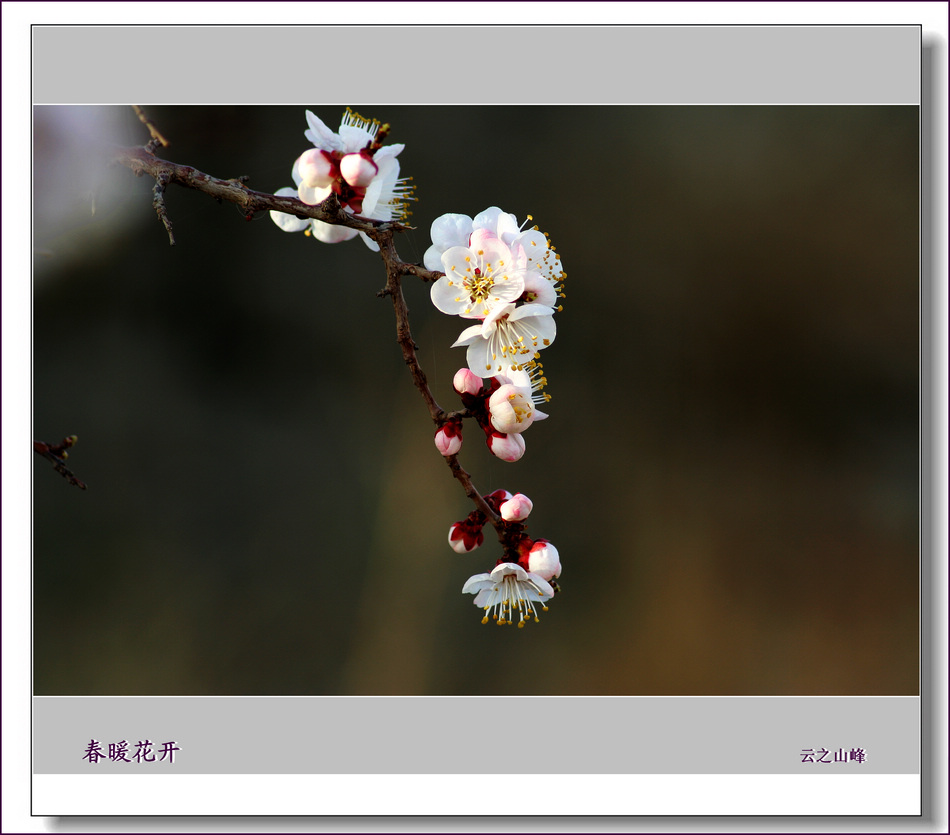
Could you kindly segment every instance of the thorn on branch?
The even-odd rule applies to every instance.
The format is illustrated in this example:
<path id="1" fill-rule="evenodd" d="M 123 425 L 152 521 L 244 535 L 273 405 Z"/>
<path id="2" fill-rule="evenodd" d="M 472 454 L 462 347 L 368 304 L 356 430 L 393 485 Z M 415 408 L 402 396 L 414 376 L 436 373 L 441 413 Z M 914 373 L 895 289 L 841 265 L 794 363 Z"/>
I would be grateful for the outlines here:
<path id="1" fill-rule="evenodd" d="M 65 438 L 58 444 L 53 445 L 45 442 L 34 440 L 33 444 L 34 452 L 52 462 L 55 470 L 61 474 L 71 484 L 83 490 L 87 489 L 87 485 L 76 477 L 66 466 L 65 462 L 68 457 L 67 449 L 73 446 L 78 439 L 76 435 L 72 435 Z"/>

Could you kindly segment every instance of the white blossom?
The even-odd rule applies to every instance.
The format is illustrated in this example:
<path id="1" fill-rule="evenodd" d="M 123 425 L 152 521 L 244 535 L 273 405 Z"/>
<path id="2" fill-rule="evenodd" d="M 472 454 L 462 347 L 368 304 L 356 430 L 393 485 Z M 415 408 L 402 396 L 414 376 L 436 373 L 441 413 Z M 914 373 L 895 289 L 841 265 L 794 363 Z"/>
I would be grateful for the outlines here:
<path id="1" fill-rule="evenodd" d="M 552 344 L 556 335 L 556 327 L 553 317 L 554 310 L 548 306 L 536 304 L 517 305 L 510 304 L 495 306 L 481 323 L 465 329 L 452 347 L 467 346 L 467 362 L 470 369 L 479 376 L 488 376 L 497 374 L 508 375 L 511 370 L 523 370 L 533 360 L 537 359 L 538 352 Z"/>
<path id="2" fill-rule="evenodd" d="M 469 246 L 453 246 L 441 255 L 441 261 L 445 275 L 432 285 L 430 293 L 434 305 L 442 312 L 463 317 L 485 319 L 497 305 L 503 306 L 518 299 L 524 291 L 525 265 L 524 254 L 520 247 L 512 250 L 493 234 L 484 230 L 477 230 L 472 234 Z"/>
<path id="3" fill-rule="evenodd" d="M 529 620 L 538 621 L 536 606 L 545 611 L 549 608 L 544 604 L 554 596 L 554 589 L 545 579 L 534 573 L 526 571 L 519 565 L 512 563 L 500 563 L 489 573 L 475 575 L 466 580 L 462 592 L 475 594 L 474 604 L 484 609 L 485 613 L 481 623 L 488 623 L 491 617 L 500 625 L 515 623 L 515 617 L 520 628 Z"/>
<path id="4" fill-rule="evenodd" d="M 344 211 L 365 219 L 384 221 L 402 220 L 410 215 L 406 204 L 412 200 L 414 187 L 401 177 L 397 155 L 406 147 L 401 144 L 378 146 L 377 139 L 380 126 L 378 121 L 365 119 L 349 109 L 345 112 L 338 134 L 332 131 L 308 109 L 306 115 L 309 128 L 303 134 L 315 147 L 306 151 L 295 161 L 291 172 L 296 188 L 283 188 L 274 193 L 280 196 L 293 196 L 310 205 L 319 205 L 332 194 L 336 194 Z M 346 227 L 315 220 L 300 219 L 285 213 L 270 211 L 271 218 L 282 230 L 290 232 L 305 231 L 322 242 L 333 243 L 354 238 L 358 233 L 370 249 L 378 252 L 378 245 L 366 234 Z"/>

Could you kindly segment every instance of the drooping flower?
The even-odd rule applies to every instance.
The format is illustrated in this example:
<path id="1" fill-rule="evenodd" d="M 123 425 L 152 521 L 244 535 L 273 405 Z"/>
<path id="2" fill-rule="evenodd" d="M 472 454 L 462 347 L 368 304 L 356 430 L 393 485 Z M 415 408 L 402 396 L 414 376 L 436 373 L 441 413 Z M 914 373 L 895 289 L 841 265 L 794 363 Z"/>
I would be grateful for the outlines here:
<path id="1" fill-rule="evenodd" d="M 551 395 L 542 391 L 547 386 L 547 379 L 544 374 L 541 362 L 537 360 L 532 360 L 522 365 L 520 369 L 511 369 L 505 377 L 496 377 L 497 380 L 507 380 L 512 384 L 526 392 L 534 406 L 534 420 L 543 420 L 549 416 L 536 407 L 551 400 Z"/>
<path id="2" fill-rule="evenodd" d="M 292 171 L 295 188 L 283 188 L 274 193 L 279 196 L 295 196 L 303 202 L 314 206 L 324 201 L 331 193 L 336 195 L 344 210 L 356 216 L 374 220 L 404 220 L 410 213 L 405 205 L 412 199 L 413 187 L 399 177 L 399 164 L 395 157 L 406 147 L 400 143 L 383 147 L 380 143 L 389 129 L 376 120 L 368 120 L 348 109 L 344 115 L 338 134 L 333 132 L 310 111 L 305 111 L 309 127 L 304 133 L 316 148 L 305 151 L 295 162 Z M 370 249 L 378 252 L 378 245 L 364 233 L 316 220 L 301 219 L 285 213 L 271 211 L 271 218 L 284 231 L 307 231 L 320 241 L 332 243 L 350 239 L 359 234 Z"/>
<path id="3" fill-rule="evenodd" d="M 542 577 L 525 569 L 514 563 L 499 563 L 491 572 L 471 576 L 464 585 L 462 591 L 475 595 L 474 604 L 484 610 L 483 624 L 493 619 L 500 625 L 518 623 L 519 628 L 530 620 L 538 621 L 537 606 L 547 612 L 546 602 L 555 595 L 554 588 Z"/>
<path id="4" fill-rule="evenodd" d="M 468 246 L 452 246 L 441 255 L 441 265 L 445 275 L 433 284 L 430 293 L 434 305 L 442 312 L 467 318 L 486 318 L 494 307 L 514 302 L 524 293 L 527 269 L 523 250 L 519 247 L 511 249 L 492 233 L 485 230 L 476 230 L 471 236 Z"/>
<path id="5" fill-rule="evenodd" d="M 530 388 L 520 387 L 509 382 L 503 384 L 489 397 L 488 404 L 491 425 L 498 431 L 504 433 L 521 433 L 527 430 L 535 420 L 540 420 L 549 416 L 535 408 Z"/>
<path id="6" fill-rule="evenodd" d="M 481 323 L 465 329 L 452 347 L 467 346 L 467 362 L 470 369 L 481 377 L 498 374 L 508 375 L 511 370 L 523 370 L 533 359 L 537 359 L 538 352 L 547 347 L 555 340 L 556 332 L 552 308 L 538 304 L 517 305 L 510 303 L 495 306 Z"/>

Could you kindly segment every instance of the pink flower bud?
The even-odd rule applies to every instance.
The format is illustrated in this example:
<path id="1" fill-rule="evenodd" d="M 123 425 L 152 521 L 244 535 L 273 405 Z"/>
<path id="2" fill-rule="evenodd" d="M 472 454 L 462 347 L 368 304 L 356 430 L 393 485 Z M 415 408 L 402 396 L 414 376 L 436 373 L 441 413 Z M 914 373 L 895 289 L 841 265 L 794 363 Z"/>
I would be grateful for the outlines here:
<path id="1" fill-rule="evenodd" d="M 372 159 L 359 153 L 351 153 L 343 157 L 340 163 L 340 173 L 344 180 L 351 186 L 355 188 L 366 188 L 372 181 L 378 171 L 378 167 Z"/>
<path id="2" fill-rule="evenodd" d="M 511 522 L 521 521 L 527 518 L 533 508 L 533 502 L 526 496 L 520 493 L 515 495 L 507 501 L 502 504 L 500 508 L 500 514 L 504 520 Z"/>
<path id="3" fill-rule="evenodd" d="M 542 539 L 535 542 L 528 555 L 528 571 L 535 574 L 549 581 L 553 578 L 560 576 L 561 566 L 557 549 L 549 542 Z"/>
<path id="4" fill-rule="evenodd" d="M 535 412 L 530 390 L 521 388 L 509 383 L 500 386 L 491 396 L 488 401 L 491 423 L 496 430 L 506 434 L 523 432 L 531 425 L 535 417 Z"/>
<path id="5" fill-rule="evenodd" d="M 436 431 L 434 439 L 435 444 L 439 451 L 444 456 L 449 456 L 458 453 L 462 445 L 462 439 L 461 428 L 456 424 L 451 422 L 447 423 Z"/>
<path id="6" fill-rule="evenodd" d="M 297 167 L 302 180 L 301 184 L 309 188 L 325 188 L 331 185 L 336 176 L 335 164 L 321 150 L 314 148 L 303 153 L 298 160 Z"/>
<path id="7" fill-rule="evenodd" d="M 508 491 L 504 489 L 498 489 L 489 494 L 484 497 L 486 502 L 495 513 L 499 513 L 501 505 L 512 498 L 512 494 Z"/>
<path id="8" fill-rule="evenodd" d="M 480 546 L 484 540 L 484 536 L 481 529 L 474 527 L 466 521 L 454 523 L 451 527 L 448 536 L 448 542 L 451 548 L 456 552 L 461 554 L 469 552 Z"/>
<path id="9" fill-rule="evenodd" d="M 491 453 L 505 461 L 512 462 L 519 460 L 523 455 L 525 451 L 525 443 L 520 434 L 506 434 L 498 432 L 494 432 L 486 438 Z"/>
<path id="10" fill-rule="evenodd" d="M 453 379 L 453 386 L 457 393 L 462 394 L 476 395 L 482 388 L 482 379 L 475 374 L 469 368 L 461 368 L 455 375 Z"/>

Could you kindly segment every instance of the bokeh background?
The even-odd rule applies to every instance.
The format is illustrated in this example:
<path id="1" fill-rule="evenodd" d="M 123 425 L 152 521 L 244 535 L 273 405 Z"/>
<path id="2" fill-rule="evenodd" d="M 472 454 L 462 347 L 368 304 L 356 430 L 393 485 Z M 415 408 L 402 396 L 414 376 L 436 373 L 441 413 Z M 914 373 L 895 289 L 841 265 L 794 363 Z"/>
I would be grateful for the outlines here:
<path id="1" fill-rule="evenodd" d="M 550 419 L 528 430 L 526 456 L 516 464 L 500 462 L 471 431 L 460 458 L 483 493 L 503 486 L 535 500 L 528 533 L 554 541 L 563 559 L 562 590 L 538 623 L 521 630 L 484 625 L 461 584 L 497 561 L 497 544 L 458 556 L 445 543 L 449 525 L 471 509 L 432 443 L 433 426 L 402 362 L 380 261 L 359 239 L 330 247 L 175 186 L 165 196 L 178 243 L 172 248 L 151 207 L 151 182 L 102 163 L 100 141 L 142 145 L 149 136 L 130 108 L 37 108 L 34 113 L 33 437 L 48 441 L 79 435 L 69 463 L 90 488 L 81 493 L 36 457 L 33 476 L 34 690 L 39 695 L 445 694 L 794 695 L 918 693 L 918 110 L 910 107 L 362 107 L 360 113 L 393 124 L 390 141 L 407 143 L 399 161 L 418 189 L 411 231 L 396 241 L 402 258 L 421 262 L 431 221 L 444 212 L 475 214 L 491 204 L 535 221 L 561 252 L 569 279 L 557 340 L 542 356 L 551 394 Z M 146 107 L 171 144 L 160 156 L 269 192 L 289 184 L 292 161 L 307 147 L 303 107 Z M 405 289 L 421 361 L 441 405 L 456 408 L 450 382 L 465 353 L 449 347 L 465 324 L 432 308 L 426 285 L 407 280 Z M 335 129 L 344 107 L 308 105 Z"/>

